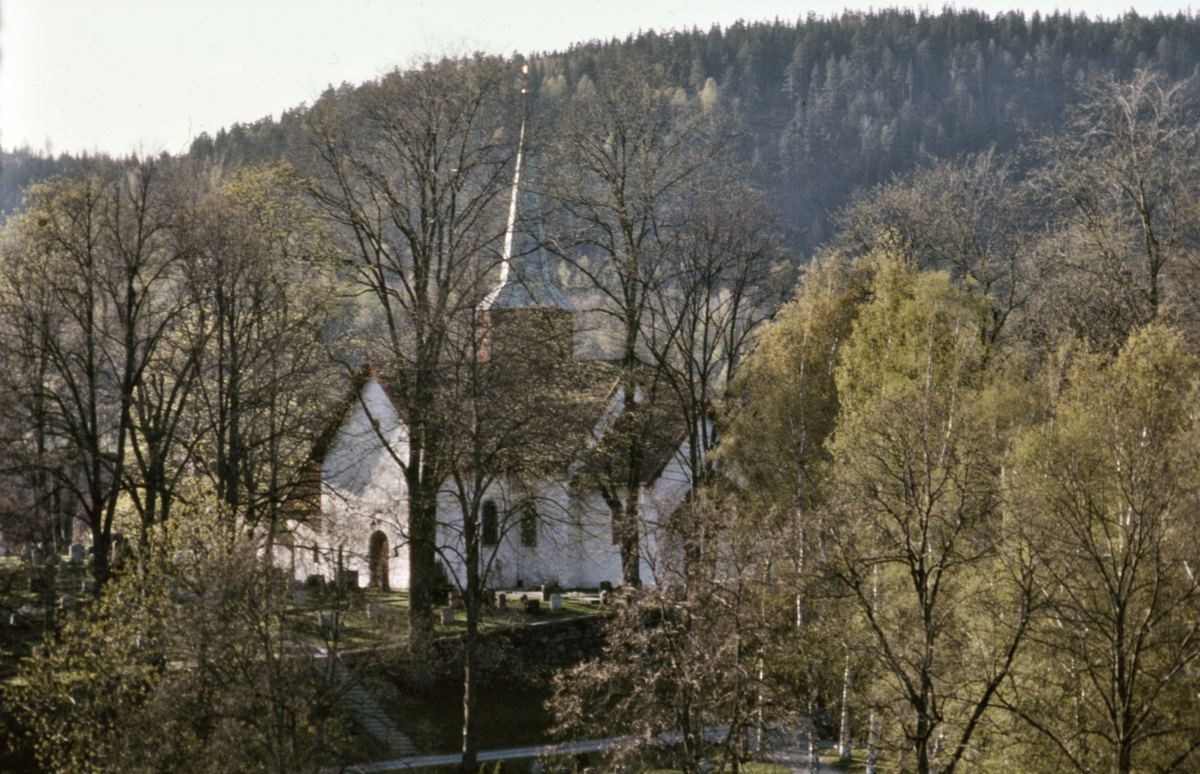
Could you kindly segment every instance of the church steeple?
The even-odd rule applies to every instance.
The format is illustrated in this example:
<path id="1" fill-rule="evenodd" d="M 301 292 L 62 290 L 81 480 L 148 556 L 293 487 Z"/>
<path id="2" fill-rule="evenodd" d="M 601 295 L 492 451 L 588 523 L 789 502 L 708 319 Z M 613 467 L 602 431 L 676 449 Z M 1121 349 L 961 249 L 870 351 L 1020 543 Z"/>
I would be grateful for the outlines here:
<path id="1" fill-rule="evenodd" d="M 574 308 L 556 284 L 552 270 L 552 258 L 545 249 L 537 199 L 522 185 L 525 125 L 522 121 L 503 251 L 497 284 L 476 309 L 481 336 L 480 361 L 502 356 L 528 361 L 560 361 L 573 359 Z"/>

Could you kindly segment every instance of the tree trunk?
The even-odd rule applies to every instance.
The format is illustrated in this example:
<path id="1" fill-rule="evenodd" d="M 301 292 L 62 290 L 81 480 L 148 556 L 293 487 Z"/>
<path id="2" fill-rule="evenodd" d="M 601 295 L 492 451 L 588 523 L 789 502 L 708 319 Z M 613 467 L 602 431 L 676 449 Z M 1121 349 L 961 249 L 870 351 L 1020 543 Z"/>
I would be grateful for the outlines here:
<path id="1" fill-rule="evenodd" d="M 841 760 L 846 761 L 851 759 L 850 740 L 850 719 L 849 702 L 852 685 L 852 677 L 849 652 L 847 653 L 844 674 L 840 732 L 839 737 L 839 756 Z"/>
<path id="2" fill-rule="evenodd" d="M 878 737 L 879 733 L 878 720 L 876 712 L 873 708 L 870 713 L 865 774 L 876 774 L 878 755 Z"/>
<path id="3" fill-rule="evenodd" d="M 435 605 L 436 530 L 437 524 L 436 499 L 425 493 L 413 498 L 412 493 L 419 492 L 424 482 L 410 482 L 409 543 L 410 560 L 409 651 L 415 665 L 420 672 L 427 665 L 429 651 L 433 638 L 433 621 Z M 420 466 L 414 464 L 409 471 L 418 472 Z"/>
<path id="4" fill-rule="evenodd" d="M 466 632 L 464 640 L 463 707 L 463 740 L 461 770 L 464 774 L 475 774 L 478 765 L 477 756 L 480 729 L 477 709 L 478 625 L 482 603 L 482 578 L 480 568 L 480 533 L 477 511 L 464 518 L 464 531 L 466 574 L 464 597 L 466 617 Z"/>

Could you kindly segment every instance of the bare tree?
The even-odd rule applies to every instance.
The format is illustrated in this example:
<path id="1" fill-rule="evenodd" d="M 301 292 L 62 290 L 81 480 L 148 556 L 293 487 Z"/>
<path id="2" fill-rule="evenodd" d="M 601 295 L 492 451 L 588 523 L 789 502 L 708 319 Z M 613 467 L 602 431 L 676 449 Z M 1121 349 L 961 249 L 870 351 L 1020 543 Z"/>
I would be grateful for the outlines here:
<path id="1" fill-rule="evenodd" d="M 676 240 L 687 185 L 730 149 L 732 135 L 721 111 L 703 109 L 698 99 L 683 99 L 660 66 L 633 55 L 592 79 L 582 79 L 575 93 L 556 117 L 549 152 L 554 162 L 545 166 L 543 181 L 547 197 L 560 207 L 559 232 L 552 241 L 555 250 L 583 273 L 604 298 L 602 310 L 615 328 L 621 373 L 621 403 L 628 429 L 622 435 L 622 464 L 611 467 L 609 480 L 596 480 L 610 510 L 621 554 L 625 584 L 640 585 L 638 492 L 651 458 L 645 433 L 658 425 L 639 418 L 656 400 L 659 385 L 653 372 L 638 374 L 644 361 L 645 325 L 655 285 L 668 273 L 669 248 Z"/>
<path id="2" fill-rule="evenodd" d="M 52 319 L 37 311 L 27 322 L 42 319 L 36 349 L 41 380 L 26 383 L 33 391 L 29 405 L 42 407 L 49 437 L 54 438 L 62 459 L 51 471 L 79 508 L 79 516 L 92 531 L 93 571 L 100 586 L 108 579 L 114 516 L 125 482 L 134 426 L 134 400 L 160 345 L 182 312 L 178 254 L 168 237 L 171 215 L 160 165 L 149 160 L 94 166 L 32 190 L 29 209 L 12 227 L 22 234 L 17 252 L 7 256 L 15 282 L 8 287 L 18 313 L 52 304 Z"/>
<path id="3" fill-rule="evenodd" d="M 582 663 L 556 677 L 553 704 L 560 736 L 583 738 L 621 734 L 632 740 L 617 756 L 635 760 L 648 754 L 658 756 L 657 765 L 692 773 L 705 770 L 701 761 L 711 758 L 717 771 L 739 771 L 741 760 L 760 721 L 761 702 L 768 693 L 764 661 L 779 614 L 786 613 L 770 603 L 769 574 L 771 550 L 757 530 L 732 528 L 736 515 L 732 500 L 706 497 L 707 516 L 723 524 L 721 543 L 711 548 L 720 571 L 709 574 L 676 575 L 668 570 L 655 578 L 655 587 L 639 591 L 605 626 L 606 645 L 603 657 Z"/>
<path id="4" fill-rule="evenodd" d="M 309 129 L 312 193 L 338 231 L 347 267 L 377 310 L 387 351 L 383 359 L 399 377 L 399 399 L 408 415 L 408 456 L 394 455 L 408 485 L 407 530 L 410 553 L 410 646 L 420 654 L 432 635 L 438 493 L 446 479 L 438 411 L 441 371 L 452 326 L 471 320 L 484 276 L 495 264 L 504 230 L 503 203 L 517 146 L 514 68 L 503 59 L 480 57 L 424 61 L 408 71 L 394 71 L 350 96 L 329 92 L 311 109 Z"/>
<path id="5" fill-rule="evenodd" d="M 281 500 L 298 478 L 330 401 L 328 385 L 336 382 L 336 368 L 323 341 L 334 319 L 337 286 L 332 274 L 332 248 L 315 211 L 302 194 L 302 181 L 287 164 L 244 169 L 202 197 L 179 229 L 180 246 L 188 256 L 187 286 L 192 306 L 178 345 L 177 364 L 154 383 L 163 391 L 183 389 L 191 395 L 187 413 L 192 427 L 184 459 L 212 485 L 214 493 L 248 527 L 265 527 L 269 545 L 274 540 Z"/>
<path id="6" fill-rule="evenodd" d="M 760 325 L 776 310 L 792 269 L 777 241 L 774 223 L 757 193 L 739 184 L 720 185 L 706 179 L 683 196 L 674 241 L 669 245 L 663 270 L 650 287 L 643 333 L 645 355 L 663 386 L 660 400 L 672 405 L 682 423 L 684 462 L 693 496 L 677 515 L 676 534 L 683 536 L 689 565 L 700 561 L 705 545 L 717 538 L 703 529 L 717 525 L 698 516 L 703 494 L 716 482 L 717 470 L 713 451 L 718 443 L 716 409 L 731 376 L 741 364 Z"/>
<path id="7" fill-rule="evenodd" d="M 1031 250 L 1045 224 L 1038 222 L 1032 188 L 1018 180 L 1011 162 L 990 151 L 957 161 L 931 160 L 928 165 L 870 190 L 837 216 L 839 231 L 834 244 L 849 256 L 862 256 L 882 247 L 899 252 L 921 268 L 950 270 L 959 281 L 978 287 L 989 300 L 991 325 L 981 333 L 994 343 L 1012 317 L 1028 308 L 1039 286 L 1038 267 Z"/>
<path id="8" fill-rule="evenodd" d="M 1045 209 L 1063 222 L 1058 239 L 1046 242 L 1042 260 L 1065 276 L 1062 287 L 1069 301 L 1058 313 L 1072 332 L 1117 349 L 1133 329 L 1167 312 L 1190 321 L 1197 318 L 1194 290 L 1198 231 L 1195 216 L 1195 192 L 1200 181 L 1200 135 L 1195 118 L 1195 91 L 1192 81 L 1170 82 L 1160 71 L 1149 68 L 1138 70 L 1129 82 L 1120 82 L 1110 73 L 1082 86 L 1082 102 L 1069 113 L 1067 124 L 1060 133 L 1045 138 L 1040 145 L 1045 163 L 1035 177 L 1046 195 Z"/>

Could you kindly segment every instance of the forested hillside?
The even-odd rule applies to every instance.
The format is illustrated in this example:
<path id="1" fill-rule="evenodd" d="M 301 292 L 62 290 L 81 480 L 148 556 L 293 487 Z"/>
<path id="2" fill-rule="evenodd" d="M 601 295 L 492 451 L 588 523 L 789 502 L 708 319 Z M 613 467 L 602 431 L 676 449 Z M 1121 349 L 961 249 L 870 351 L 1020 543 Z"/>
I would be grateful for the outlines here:
<path id="1" fill-rule="evenodd" d="M 1135 68 L 1152 63 L 1171 79 L 1191 77 L 1200 61 L 1200 19 L 1182 16 L 1145 18 L 1132 14 L 1116 21 L 1091 21 L 1085 17 L 1009 14 L 993 18 L 974 11 L 931 13 L 891 10 L 792 23 L 778 20 L 662 35 L 650 32 L 623 41 L 583 43 L 567 51 L 531 56 L 529 79 L 536 106 L 547 109 L 630 50 L 642 52 L 673 73 L 673 79 L 692 96 L 706 90 L 734 109 L 751 132 L 750 152 L 769 178 L 779 206 L 799 231 L 805 253 L 830 236 L 829 216 L 846 204 L 850 196 L 933 157 L 950 158 L 983 150 L 1014 151 L 1031 132 L 1040 133 L 1061 125 L 1066 107 L 1079 99 L 1078 85 L 1105 71 L 1126 80 Z M 296 142 L 306 109 L 298 107 L 279 118 L 236 125 L 213 138 L 203 135 L 192 144 L 191 155 L 237 165 L 287 153 Z M 335 92 L 346 96 L 356 90 L 345 84 Z"/>
<path id="2" fill-rule="evenodd" d="M 642 34 L 619 41 L 581 43 L 565 52 L 531 54 L 529 78 L 536 108 L 546 109 L 633 49 L 664 66 L 691 96 L 704 91 L 733 107 L 751 133 L 749 150 L 769 178 L 779 206 L 797 230 L 805 253 L 830 236 L 829 214 L 841 208 L 852 194 L 933 157 L 948 158 L 992 148 L 1006 153 L 1017 149 L 1029 131 L 1041 132 L 1060 125 L 1066 107 L 1078 99 L 1076 87 L 1094 75 L 1109 72 L 1124 80 L 1138 67 L 1153 64 L 1171 79 L 1190 77 L 1200 62 L 1200 19 L 1187 16 L 1145 18 L 1132 13 L 1119 20 L 1091 20 L 1083 16 L 1011 13 L 993 18 L 976 11 L 923 12 L 888 10 L 869 13 L 848 13 L 833 19 L 739 23 L 730 28 Z M 234 167 L 291 153 L 298 144 L 307 106 L 298 106 L 276 119 L 270 116 L 222 129 L 215 138 L 203 133 L 193 143 L 188 155 Z M 19 203 L 19 190 L 72 162 L 25 149 L 4 153 L 0 185 L 0 212 L 11 212 Z M 350 96 L 360 87 L 345 83 L 327 94 Z"/>

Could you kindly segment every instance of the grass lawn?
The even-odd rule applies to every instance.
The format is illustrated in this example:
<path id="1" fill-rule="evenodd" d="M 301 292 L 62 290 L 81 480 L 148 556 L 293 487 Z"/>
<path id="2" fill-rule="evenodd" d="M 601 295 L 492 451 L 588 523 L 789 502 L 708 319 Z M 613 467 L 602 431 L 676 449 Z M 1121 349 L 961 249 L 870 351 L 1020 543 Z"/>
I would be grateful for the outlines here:
<path id="1" fill-rule="evenodd" d="M 403 634 L 407 629 L 408 597 L 407 592 L 383 592 L 376 589 L 364 589 L 346 599 L 338 600 L 331 593 L 324 596 L 309 595 L 304 606 L 296 606 L 290 612 L 303 634 L 314 644 L 323 644 L 324 638 L 318 626 L 318 614 L 322 611 L 338 610 L 341 624 L 340 644 L 343 649 L 353 649 L 379 644 L 381 639 L 389 639 L 390 635 Z M 597 613 L 601 608 L 591 600 L 595 596 L 579 592 L 563 592 L 562 597 L 562 611 L 550 612 L 548 603 L 543 601 L 540 614 L 532 615 L 519 610 L 519 595 L 510 595 L 509 609 L 502 611 L 494 607 L 484 607 L 480 624 L 481 631 L 497 628 L 556 620 Z M 466 629 L 465 610 L 456 610 L 453 623 L 444 626 L 438 617 L 435 623 L 435 635 L 440 636 L 464 635 Z M 536 593 L 529 590 L 530 598 Z M 373 609 L 374 617 L 367 614 Z"/>
<path id="2" fill-rule="evenodd" d="M 866 771 L 866 758 L 867 752 L 866 748 L 851 748 L 851 760 L 845 761 L 835 757 L 831 758 L 829 761 L 832 766 L 840 771 L 850 774 L 861 774 Z"/>

